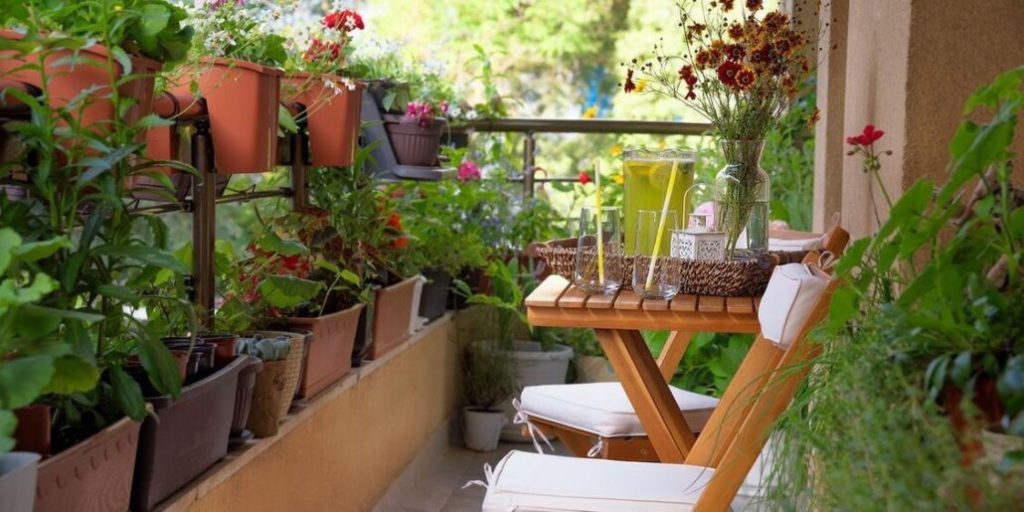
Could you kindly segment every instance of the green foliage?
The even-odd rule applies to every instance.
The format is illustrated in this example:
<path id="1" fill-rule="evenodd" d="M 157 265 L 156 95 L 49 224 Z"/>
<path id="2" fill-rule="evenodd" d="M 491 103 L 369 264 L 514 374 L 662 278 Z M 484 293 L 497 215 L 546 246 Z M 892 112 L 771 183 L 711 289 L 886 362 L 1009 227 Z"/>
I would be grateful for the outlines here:
<path id="1" fill-rule="evenodd" d="M 282 35 L 267 32 L 264 20 L 269 13 L 266 5 L 260 2 L 238 2 L 228 1 L 217 3 L 203 2 L 189 12 L 189 21 L 195 29 L 192 50 L 193 57 L 225 57 L 231 59 L 238 59 L 273 67 L 281 67 L 287 62 L 288 56 L 285 46 L 286 40 Z"/>
<path id="2" fill-rule="evenodd" d="M 521 278 L 518 261 L 513 259 L 507 262 L 500 261 L 492 261 L 487 268 L 487 276 L 491 279 L 492 289 L 488 294 L 472 294 L 465 283 L 457 282 L 456 285 L 462 293 L 468 296 L 468 303 L 489 306 L 495 309 L 497 313 L 497 325 L 499 336 L 497 346 L 499 350 L 510 351 L 514 349 L 514 322 L 528 323 L 523 308 L 524 293 L 520 282 Z"/>
<path id="3" fill-rule="evenodd" d="M 1024 347 L 1024 305 L 1020 247 L 1024 244 L 1024 193 L 1012 188 L 1010 158 L 1019 112 L 1024 105 L 1024 67 L 1005 73 L 968 99 L 966 114 L 977 120 L 979 107 L 994 114 L 986 122 L 964 121 L 951 142 L 950 178 L 935 194 L 933 184 L 923 181 L 908 188 L 873 237 L 854 243 L 835 269 L 847 283 L 834 294 L 828 327 L 820 336 L 822 351 L 808 381 L 779 425 L 771 497 L 781 508 L 846 509 L 974 509 L 979 502 L 992 511 L 1015 508 L 1023 496 L 1017 479 L 994 473 L 992 461 L 979 461 L 968 467 L 961 465 L 956 431 L 944 407 L 957 407 L 982 429 L 995 417 L 997 427 L 1019 435 L 1022 418 L 1021 354 Z M 984 381 L 996 382 L 997 408 L 984 399 Z M 1012 457 L 994 463 L 1003 469 L 1020 459 Z M 951 402 L 950 389 L 963 391 L 960 402 Z M 979 182 L 973 194 L 964 187 Z"/>
<path id="4" fill-rule="evenodd" d="M 516 394 L 518 386 L 515 365 L 508 351 L 482 345 L 472 345 L 465 353 L 463 377 L 463 392 L 466 403 L 474 407 L 487 411 L 496 410 L 497 405 Z"/>

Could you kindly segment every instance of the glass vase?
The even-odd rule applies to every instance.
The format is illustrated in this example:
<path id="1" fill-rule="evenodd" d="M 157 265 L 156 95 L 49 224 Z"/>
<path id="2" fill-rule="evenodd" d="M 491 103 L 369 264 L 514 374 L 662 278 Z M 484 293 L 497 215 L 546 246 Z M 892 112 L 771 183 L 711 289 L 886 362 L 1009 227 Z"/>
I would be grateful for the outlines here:
<path id="1" fill-rule="evenodd" d="M 620 224 L 620 209 L 615 207 L 602 207 L 600 213 L 593 207 L 583 207 L 580 216 L 580 228 L 576 256 L 574 283 L 577 287 L 591 294 L 613 294 L 621 287 L 623 271 L 622 235 Z M 601 246 L 602 252 L 597 251 Z"/>
<path id="2" fill-rule="evenodd" d="M 721 140 L 721 146 L 726 165 L 715 177 L 715 199 L 717 228 L 726 234 L 726 257 L 730 259 L 763 253 L 768 250 L 770 183 L 769 175 L 760 167 L 760 159 L 764 144 L 763 140 Z"/>

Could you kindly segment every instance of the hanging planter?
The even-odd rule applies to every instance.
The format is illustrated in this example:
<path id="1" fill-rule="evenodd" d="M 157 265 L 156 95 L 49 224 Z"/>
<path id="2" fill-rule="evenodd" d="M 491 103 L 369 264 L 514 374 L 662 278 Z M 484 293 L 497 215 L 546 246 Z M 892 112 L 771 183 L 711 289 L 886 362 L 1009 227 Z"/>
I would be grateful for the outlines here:
<path id="1" fill-rule="evenodd" d="M 415 290 L 422 277 L 417 275 L 390 286 L 378 289 L 376 293 L 372 341 L 369 355 L 370 359 L 378 359 L 399 346 L 409 338 L 410 323 L 410 315 L 413 308 Z"/>
<path id="2" fill-rule="evenodd" d="M 305 398 L 310 398 L 341 378 L 351 370 L 352 354 L 359 316 L 364 305 L 358 304 L 345 310 L 313 318 L 292 317 L 288 319 L 289 327 L 312 330 L 311 340 L 305 360 L 298 395 Z"/>
<path id="3" fill-rule="evenodd" d="M 100 133 L 111 126 L 118 116 L 114 104 L 108 97 L 113 86 L 107 66 L 110 58 L 108 49 L 102 45 L 94 44 L 76 51 L 68 50 L 56 50 L 45 57 L 45 68 L 48 78 L 49 106 L 55 108 L 64 107 L 87 90 L 92 90 L 81 109 L 76 109 L 70 113 L 82 128 Z M 131 65 L 131 80 L 122 82 L 126 75 L 124 67 L 114 58 L 114 79 L 120 97 L 132 100 L 132 104 L 122 118 L 125 123 L 131 124 L 152 112 L 153 95 L 155 78 L 162 68 L 162 62 L 137 55 L 127 55 Z M 38 88 L 43 84 L 41 74 L 35 69 L 17 69 L 28 64 L 38 64 L 40 56 L 33 54 L 22 57 L 13 52 L 0 52 L 0 75 L 9 80 L 27 83 Z M 11 40 L 21 40 L 24 36 L 21 32 L 10 30 L 0 30 L 0 38 Z"/>
<path id="4" fill-rule="evenodd" d="M 440 145 L 441 137 L 447 126 L 447 121 L 442 118 L 436 118 L 423 122 L 404 116 L 389 114 L 384 114 L 385 125 L 390 141 L 399 164 L 415 166 L 434 166 L 437 162 Z"/>
<path id="5" fill-rule="evenodd" d="M 285 77 L 283 86 L 286 103 L 298 102 L 306 107 L 306 118 L 309 134 L 309 144 L 311 161 L 314 166 L 347 167 L 352 165 L 360 130 L 362 95 L 365 88 L 364 84 L 356 82 L 353 89 L 348 88 L 345 80 L 335 75 L 328 75 L 322 78 L 311 77 L 308 73 L 297 73 Z M 336 85 L 334 89 L 326 84 L 327 80 Z"/>
<path id="6" fill-rule="evenodd" d="M 96 434 L 40 464 L 36 495 L 35 512 L 62 512 L 72 510 L 86 512 L 103 512 L 111 510 L 127 510 L 132 489 L 131 484 L 135 466 L 140 424 L 126 417 Z"/>
<path id="7" fill-rule="evenodd" d="M 190 79 L 195 73 L 200 95 L 205 99 L 210 118 L 210 130 L 213 142 L 215 166 L 218 173 L 257 173 L 271 170 L 276 164 L 278 141 L 277 136 L 281 70 L 241 60 L 203 58 L 201 69 L 187 68 L 177 79 L 170 92 L 177 95 L 184 95 L 190 93 Z"/>

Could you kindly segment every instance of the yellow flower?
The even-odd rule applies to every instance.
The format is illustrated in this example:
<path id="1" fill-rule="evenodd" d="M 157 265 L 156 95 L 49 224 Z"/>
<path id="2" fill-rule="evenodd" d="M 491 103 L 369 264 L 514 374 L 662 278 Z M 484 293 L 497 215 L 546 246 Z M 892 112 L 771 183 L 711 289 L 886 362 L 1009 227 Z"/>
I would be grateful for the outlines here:
<path id="1" fill-rule="evenodd" d="M 597 106 L 591 106 L 583 112 L 582 117 L 585 119 L 594 119 L 597 115 L 598 111 Z"/>
<path id="2" fill-rule="evenodd" d="M 612 177 L 612 180 L 615 184 L 619 185 L 623 185 L 624 183 L 624 176 L 622 173 L 618 173 Z"/>
<path id="3" fill-rule="evenodd" d="M 610 154 L 614 157 L 616 157 L 622 154 L 623 150 L 622 146 L 617 144 L 612 146 L 610 150 Z"/>
<path id="4" fill-rule="evenodd" d="M 113 7 L 113 11 L 115 12 L 119 12 L 123 10 L 123 6 L 119 5 L 114 5 Z"/>
<path id="5" fill-rule="evenodd" d="M 646 88 L 647 82 L 646 80 L 641 78 L 641 79 L 637 80 L 635 84 L 636 88 L 635 87 L 635 92 L 644 92 L 645 88 Z"/>

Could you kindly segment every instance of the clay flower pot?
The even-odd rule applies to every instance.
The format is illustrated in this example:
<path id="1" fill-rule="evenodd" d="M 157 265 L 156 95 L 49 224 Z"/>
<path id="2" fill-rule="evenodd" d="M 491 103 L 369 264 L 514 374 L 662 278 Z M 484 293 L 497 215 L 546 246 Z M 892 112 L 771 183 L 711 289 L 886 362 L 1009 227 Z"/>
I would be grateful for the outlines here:
<path id="1" fill-rule="evenodd" d="M 413 307 L 416 287 L 421 278 L 417 275 L 402 281 L 394 285 L 378 289 L 376 294 L 373 323 L 372 344 L 369 355 L 370 359 L 377 359 L 399 346 L 409 338 L 411 312 Z"/>
<path id="2" fill-rule="evenodd" d="M 281 70 L 241 60 L 221 59 L 204 59 L 200 69 L 186 69 L 176 80 L 171 92 L 176 95 L 189 94 L 192 75 L 198 73 L 196 78 L 201 96 L 205 99 L 210 118 L 210 130 L 213 140 L 215 167 L 218 173 L 258 173 L 270 170 L 276 165 L 278 142 L 277 136 Z"/>
<path id="3" fill-rule="evenodd" d="M 64 50 L 56 51 L 47 56 L 45 64 L 49 81 L 50 107 L 63 107 L 86 90 L 95 87 L 81 112 L 77 109 L 71 114 L 82 128 L 99 132 L 110 127 L 117 114 L 113 103 L 107 98 L 114 86 L 107 70 L 109 52 L 104 46 L 95 44 L 77 51 L 77 60 L 71 59 L 75 52 Z M 117 86 L 119 96 L 135 101 L 122 120 L 130 124 L 151 113 L 155 78 L 162 68 L 162 62 L 130 54 L 133 79 Z M 28 63 L 38 63 L 38 55 L 19 56 L 14 52 L 0 52 L 0 75 L 6 79 L 27 83 L 37 87 L 41 86 L 42 76 L 34 69 L 14 70 Z M 21 33 L 11 30 L 0 30 L 0 38 L 19 40 L 24 37 Z M 124 69 L 115 61 L 115 80 L 119 81 L 125 76 Z"/>
<path id="4" fill-rule="evenodd" d="M 217 333 L 213 334 L 203 334 L 196 336 L 199 341 L 215 345 L 214 364 L 218 368 L 232 361 L 235 357 L 235 353 L 237 342 L 237 336 L 233 334 L 223 333 Z"/>
<path id="5" fill-rule="evenodd" d="M 45 457 L 51 455 L 52 446 L 51 437 L 51 411 L 49 405 L 30 405 L 13 411 L 17 419 L 17 424 L 14 434 L 15 443 L 14 450 L 37 453 Z"/>
<path id="6" fill-rule="evenodd" d="M 352 165 L 356 146 L 360 132 L 362 97 L 365 85 L 357 82 L 355 90 L 349 90 L 341 81 L 341 77 L 332 75 L 328 77 L 341 88 L 338 92 L 325 85 L 324 80 L 312 77 L 307 73 L 296 73 L 285 78 L 283 85 L 285 92 L 284 96 L 287 103 L 298 102 L 306 107 L 306 121 L 308 126 L 311 161 L 314 166 L 348 167 Z"/>
<path id="7" fill-rule="evenodd" d="M 308 398 L 313 396 L 340 379 L 351 370 L 351 358 L 360 312 L 363 307 L 362 303 L 345 310 L 314 318 L 304 318 L 294 317 L 287 319 L 290 327 L 310 330 L 312 334 L 304 362 L 298 396 Z"/>
<path id="8" fill-rule="evenodd" d="M 422 127 L 417 121 L 405 119 L 403 115 L 384 114 L 385 126 L 398 163 L 402 165 L 421 166 L 432 166 L 436 165 L 442 135 L 448 122 L 440 118 Z"/>
<path id="9" fill-rule="evenodd" d="M 65 512 L 71 510 L 85 512 L 100 512 L 128 509 L 139 438 L 140 424 L 126 417 L 87 439 L 40 464 L 36 496 L 35 512 Z"/>

